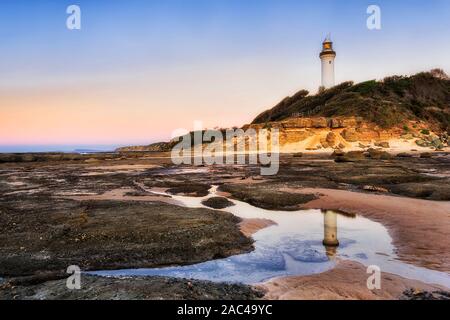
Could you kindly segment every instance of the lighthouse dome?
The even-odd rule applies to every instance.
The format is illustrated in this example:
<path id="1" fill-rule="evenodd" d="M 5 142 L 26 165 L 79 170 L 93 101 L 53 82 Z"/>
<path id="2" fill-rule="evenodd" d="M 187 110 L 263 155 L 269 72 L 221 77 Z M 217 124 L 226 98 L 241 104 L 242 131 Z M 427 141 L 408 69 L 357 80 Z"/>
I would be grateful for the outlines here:
<path id="1" fill-rule="evenodd" d="M 323 48 L 322 52 L 324 52 L 328 53 L 333 52 L 333 42 L 331 40 L 330 36 L 327 36 L 323 42 Z"/>

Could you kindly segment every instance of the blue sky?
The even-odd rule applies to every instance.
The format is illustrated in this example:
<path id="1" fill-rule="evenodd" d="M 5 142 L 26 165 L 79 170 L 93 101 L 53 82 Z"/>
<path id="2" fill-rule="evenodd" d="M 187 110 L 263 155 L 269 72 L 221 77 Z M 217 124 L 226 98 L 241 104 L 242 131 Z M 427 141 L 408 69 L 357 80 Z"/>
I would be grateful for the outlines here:
<path id="1" fill-rule="evenodd" d="M 190 129 L 194 120 L 202 120 L 207 127 L 240 125 L 250 121 L 255 115 L 303 87 L 315 93 L 320 83 L 320 62 L 318 58 L 321 41 L 330 32 L 337 52 L 336 69 L 336 82 L 350 80 L 361 81 L 396 74 L 409 74 L 438 67 L 450 72 L 450 0 L 419 1 L 415 0 L 364 1 L 324 0 L 313 1 L 267 0 L 160 0 L 84 0 L 78 1 L 52 0 L 2 0 L 0 4 L 0 116 L 0 144 L 65 144 L 111 144 L 144 143 L 169 137 L 172 130 L 181 127 Z M 66 7 L 72 4 L 80 5 L 82 13 L 82 31 L 69 31 L 66 27 Z M 379 4 L 382 15 L 382 30 L 371 31 L 366 28 L 366 9 L 369 4 Z M 37 109 L 43 126 L 53 126 L 55 130 L 47 130 L 39 141 L 33 138 L 42 133 L 39 125 L 21 129 Z M 57 127 L 57 123 L 63 122 L 74 116 L 88 119 L 87 123 Z M 61 117 L 46 121 L 46 105 L 57 109 Z M 123 139 L 111 134 L 111 122 L 124 128 Z M 90 134 L 76 139 L 76 130 L 84 130 Z M 142 117 L 147 119 L 147 129 L 137 130 L 132 127 L 143 126 Z M 100 128 L 98 132 L 89 127 L 89 123 Z M 79 115 L 73 113 L 79 105 Z M 1 131 L 1 124 L 9 130 Z M 17 126 L 17 133 L 10 130 Z"/>

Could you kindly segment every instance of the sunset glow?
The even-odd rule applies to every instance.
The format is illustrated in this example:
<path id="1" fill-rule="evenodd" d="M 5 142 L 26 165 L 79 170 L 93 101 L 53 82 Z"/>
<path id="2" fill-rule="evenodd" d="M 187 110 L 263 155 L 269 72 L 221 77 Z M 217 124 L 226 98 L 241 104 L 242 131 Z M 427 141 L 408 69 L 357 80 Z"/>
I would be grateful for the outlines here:
<path id="1" fill-rule="evenodd" d="M 187 8 L 182 1 L 79 1 L 83 16 L 83 29 L 72 31 L 65 29 L 66 2 L 36 1 L 2 1 L 0 13 L 0 33 L 4 42 L 0 54 L 2 76 L 0 80 L 0 146 L 24 145 L 105 144 L 145 144 L 170 138 L 172 132 L 178 128 L 192 129 L 193 121 L 200 120 L 208 127 L 226 127 L 248 123 L 259 113 L 302 88 L 315 92 L 320 84 L 320 62 L 317 57 L 324 36 L 331 30 L 340 55 L 336 59 L 336 81 L 378 79 L 393 74 L 409 74 L 437 67 L 450 70 L 449 58 L 437 52 L 450 51 L 450 42 L 442 42 L 440 35 L 450 32 L 449 2 L 440 0 L 410 6 L 399 1 L 380 1 L 384 8 L 384 29 L 376 32 L 365 29 L 365 1 L 317 1 L 306 3 L 295 1 L 250 1 L 244 5 L 239 1 L 199 1 Z M 419 48 L 405 55 L 405 49 Z"/>

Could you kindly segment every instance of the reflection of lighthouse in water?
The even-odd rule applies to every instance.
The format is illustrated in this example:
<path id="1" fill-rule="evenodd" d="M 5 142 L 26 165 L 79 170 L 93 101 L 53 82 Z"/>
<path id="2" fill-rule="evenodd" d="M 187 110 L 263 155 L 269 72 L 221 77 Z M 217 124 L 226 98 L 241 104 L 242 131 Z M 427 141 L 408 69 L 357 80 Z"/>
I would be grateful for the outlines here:
<path id="1" fill-rule="evenodd" d="M 332 258 L 335 256 L 339 242 L 337 236 L 337 215 L 334 211 L 327 210 L 324 214 L 324 236 L 323 245 L 325 246 L 327 257 Z"/>

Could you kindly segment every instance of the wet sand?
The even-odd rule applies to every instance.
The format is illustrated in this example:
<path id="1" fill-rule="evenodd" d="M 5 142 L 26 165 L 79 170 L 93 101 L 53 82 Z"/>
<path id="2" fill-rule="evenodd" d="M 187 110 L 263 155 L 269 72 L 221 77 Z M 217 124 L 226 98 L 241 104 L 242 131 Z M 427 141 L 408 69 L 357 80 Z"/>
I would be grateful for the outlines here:
<path id="1" fill-rule="evenodd" d="M 367 285 L 367 279 L 370 275 L 366 273 L 366 267 L 356 262 L 348 261 L 339 261 L 335 268 L 326 272 L 314 275 L 276 278 L 257 286 L 258 289 L 265 291 L 264 299 L 277 300 L 389 300 L 402 298 L 403 292 L 411 288 L 417 291 L 421 291 L 434 292 L 444 289 L 438 286 L 425 284 L 419 281 L 411 280 L 387 273 L 382 273 L 381 278 L 381 289 L 368 290 Z"/>
<path id="2" fill-rule="evenodd" d="M 448 236 L 450 228 L 450 201 L 433 201 L 400 197 L 385 195 L 371 194 L 341 190 L 305 188 L 300 190 L 285 189 L 285 191 L 301 193 L 314 193 L 320 198 L 303 205 L 304 208 L 337 210 L 361 215 L 383 224 L 388 230 L 398 251 L 398 255 L 403 261 L 427 268 L 446 272 L 450 272 L 450 237 Z"/>
<path id="3" fill-rule="evenodd" d="M 261 219 L 256 218 L 252 219 L 243 219 L 243 220 L 240 224 L 240 229 L 243 234 L 248 237 L 250 237 L 258 231 L 268 227 L 277 224 L 273 221 L 268 219 Z"/>
<path id="4" fill-rule="evenodd" d="M 123 188 L 107 191 L 101 194 L 84 194 L 80 195 L 62 194 L 58 195 L 62 198 L 74 200 L 79 201 L 96 201 L 105 200 L 128 201 L 132 201 L 155 202 L 163 202 L 169 204 L 179 205 L 180 203 L 173 199 L 162 195 L 153 194 L 149 193 L 148 195 L 131 195 L 135 190 L 131 188 Z"/>

